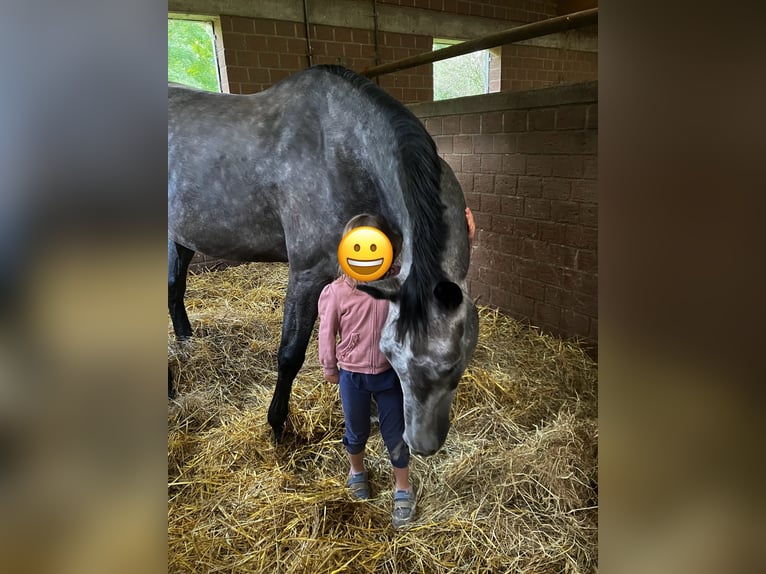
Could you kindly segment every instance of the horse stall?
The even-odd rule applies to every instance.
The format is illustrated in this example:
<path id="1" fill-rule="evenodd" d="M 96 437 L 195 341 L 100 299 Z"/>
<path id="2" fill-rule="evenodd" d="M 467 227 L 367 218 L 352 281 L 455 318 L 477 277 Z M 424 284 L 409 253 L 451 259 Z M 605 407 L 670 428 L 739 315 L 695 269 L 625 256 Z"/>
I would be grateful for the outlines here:
<path id="1" fill-rule="evenodd" d="M 311 332 L 304 361 L 291 386 L 289 414 L 277 442 L 269 413 L 278 383 L 278 360 L 289 277 L 287 262 L 253 262 L 235 265 L 208 259 L 194 265 L 186 281 L 185 304 L 194 337 L 176 339 L 172 323 L 168 323 L 169 382 L 175 394 L 168 404 L 168 572 L 404 573 L 511 572 L 555 574 L 596 572 L 598 564 L 597 259 L 596 181 L 597 83 L 591 81 L 509 91 L 434 102 L 417 97 L 405 103 L 434 141 L 439 156 L 454 175 L 475 218 L 477 230 L 463 284 L 479 312 L 478 342 L 460 380 L 450 413 L 451 426 L 445 442 L 434 455 L 412 457 L 409 469 L 419 497 L 414 523 L 398 531 L 390 525 L 393 494 L 391 465 L 375 424 L 366 451 L 373 499 L 354 501 L 345 486 L 348 463 L 342 441 L 344 422 L 337 386 L 324 381 L 318 357 L 316 324 Z M 241 14 L 223 27 L 223 40 L 248 29 Z M 230 87 L 238 80 L 244 58 L 224 72 Z M 397 82 L 390 77 L 380 85 L 404 101 Z M 247 91 L 243 80 L 236 91 Z"/>
<path id="2" fill-rule="evenodd" d="M 452 426 L 444 447 L 432 457 L 412 457 L 411 473 L 419 494 L 416 521 L 406 530 L 396 531 L 391 527 L 392 483 L 390 464 L 379 433 L 374 428 L 367 449 L 373 500 L 353 501 L 346 489 L 347 458 L 341 441 L 344 420 L 336 385 L 323 382 L 314 333 L 304 365 L 294 383 L 288 426 L 280 444 L 275 444 L 266 416 L 276 380 L 276 357 L 288 271 L 282 263 L 254 263 L 190 275 L 186 301 L 196 334 L 193 342 L 177 345 L 170 331 L 168 348 L 177 394 L 168 409 L 168 572 L 388 572 L 594 572 L 597 555 L 597 368 L 582 346 L 548 335 L 488 306 L 480 306 L 479 342 L 459 387 L 452 411 Z"/>

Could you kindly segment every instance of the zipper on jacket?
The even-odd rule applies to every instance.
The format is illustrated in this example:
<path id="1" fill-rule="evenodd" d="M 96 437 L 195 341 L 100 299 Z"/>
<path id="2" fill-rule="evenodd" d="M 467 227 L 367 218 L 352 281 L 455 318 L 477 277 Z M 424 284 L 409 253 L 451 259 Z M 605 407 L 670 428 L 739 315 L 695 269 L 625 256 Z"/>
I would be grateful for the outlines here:
<path id="1" fill-rule="evenodd" d="M 373 323 L 374 327 L 373 332 L 373 343 L 371 346 L 371 359 L 370 361 L 373 371 L 377 370 L 378 366 L 376 363 L 376 358 L 379 351 L 378 346 L 379 346 L 378 339 L 380 335 L 377 330 L 377 301 L 374 302 L 373 309 Z"/>

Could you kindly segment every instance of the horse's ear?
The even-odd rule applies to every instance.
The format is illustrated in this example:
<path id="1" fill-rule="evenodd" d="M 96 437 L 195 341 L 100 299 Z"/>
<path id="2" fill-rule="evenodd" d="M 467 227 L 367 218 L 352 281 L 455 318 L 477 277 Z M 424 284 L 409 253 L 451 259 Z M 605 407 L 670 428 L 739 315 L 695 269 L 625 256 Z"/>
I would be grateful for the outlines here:
<path id="1" fill-rule="evenodd" d="M 434 287 L 434 295 L 438 302 L 447 310 L 454 310 L 460 305 L 463 299 L 463 293 L 460 287 L 453 282 L 447 281 L 441 281 Z"/>
<path id="2" fill-rule="evenodd" d="M 385 299 L 394 302 L 398 301 L 401 286 L 399 280 L 395 277 L 391 277 L 386 279 L 365 283 L 357 283 L 357 289 L 364 292 L 377 299 Z"/>

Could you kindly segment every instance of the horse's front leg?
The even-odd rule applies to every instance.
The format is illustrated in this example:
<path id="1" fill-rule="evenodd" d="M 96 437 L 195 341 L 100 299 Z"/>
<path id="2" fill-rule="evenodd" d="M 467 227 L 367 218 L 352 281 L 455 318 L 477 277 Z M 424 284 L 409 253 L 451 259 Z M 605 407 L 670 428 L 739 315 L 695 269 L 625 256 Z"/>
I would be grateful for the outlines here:
<path id="1" fill-rule="evenodd" d="M 304 361 L 307 347 L 318 312 L 317 306 L 319 295 L 324 284 L 313 281 L 301 281 L 291 275 L 285 301 L 281 340 L 278 355 L 278 378 L 268 414 L 268 421 L 272 428 L 277 442 L 281 439 L 289 409 L 288 405 L 293 382 Z"/>

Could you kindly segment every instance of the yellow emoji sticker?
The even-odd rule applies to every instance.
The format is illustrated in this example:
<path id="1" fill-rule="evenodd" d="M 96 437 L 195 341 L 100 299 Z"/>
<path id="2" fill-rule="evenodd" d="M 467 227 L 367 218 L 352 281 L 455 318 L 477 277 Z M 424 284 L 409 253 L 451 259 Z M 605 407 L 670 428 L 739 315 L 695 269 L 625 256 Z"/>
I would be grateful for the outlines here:
<path id="1" fill-rule="evenodd" d="M 376 280 L 385 275 L 392 263 L 393 257 L 393 251 L 391 243 L 387 236 L 377 228 L 366 226 L 362 226 L 350 230 L 342 239 L 338 248 L 338 259 L 342 269 L 351 278 L 364 282 Z"/>

